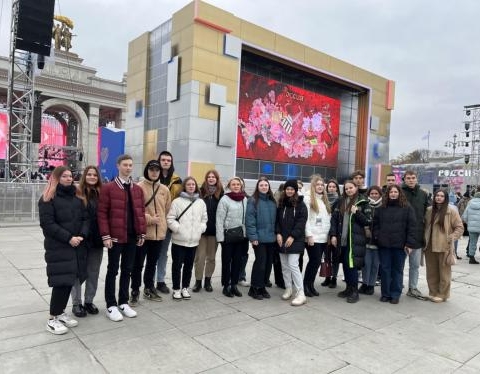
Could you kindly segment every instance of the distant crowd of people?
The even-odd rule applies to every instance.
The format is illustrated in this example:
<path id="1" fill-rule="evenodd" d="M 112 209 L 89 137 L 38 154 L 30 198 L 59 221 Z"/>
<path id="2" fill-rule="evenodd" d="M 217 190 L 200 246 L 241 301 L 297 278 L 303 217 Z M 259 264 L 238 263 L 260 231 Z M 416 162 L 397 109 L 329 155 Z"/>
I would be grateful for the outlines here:
<path id="1" fill-rule="evenodd" d="M 341 263 L 346 287 L 337 294 L 349 303 L 357 303 L 362 295 L 374 295 L 376 282 L 380 281 L 380 301 L 398 305 L 402 293 L 404 266 L 408 256 L 409 267 L 407 296 L 440 303 L 450 298 L 451 264 L 448 260 L 467 223 L 470 234 L 469 254 L 471 263 L 477 263 L 474 256 L 480 230 L 480 192 L 466 203 L 449 204 L 449 192 L 443 189 L 435 190 L 431 203 L 427 193 L 419 187 L 415 171 L 405 172 L 403 185 L 396 184 L 394 174 L 387 175 L 385 186 L 365 186 L 365 173 L 356 170 L 343 184 L 343 192 L 335 179 L 325 180 L 319 175 L 311 176 L 309 191 L 303 191 L 302 181 L 288 180 L 274 193 L 267 178 L 259 177 L 252 195 L 247 197 L 243 178 L 231 177 L 224 187 L 218 171 L 209 169 L 200 185 L 192 176 L 181 179 L 175 172 L 172 153 L 165 151 L 145 165 L 142 180 L 137 184 L 132 181 L 133 159 L 127 154 L 117 159 L 118 176 L 111 182 L 103 183 L 97 166 L 86 166 L 77 186 L 73 181 L 72 171 L 62 165 L 54 169 L 39 203 L 40 224 L 44 234 L 48 283 L 52 290 L 47 330 L 54 334 L 63 334 L 78 324 L 77 318 L 99 313 L 99 308 L 94 304 L 104 247 L 107 251 L 108 260 L 104 291 L 107 317 L 112 321 L 136 317 L 140 294 L 148 301 L 162 301 L 162 295 L 170 294 L 175 301 L 188 300 L 202 290 L 211 293 L 217 246 L 221 244 L 221 276 L 222 294 L 226 297 L 243 297 L 239 286 L 249 287 L 248 295 L 257 300 L 269 299 L 270 277 L 273 269 L 275 284 L 284 290 L 281 298 L 296 306 L 306 304 L 307 298 L 320 295 L 314 284 L 318 273 L 325 278 L 320 286 L 336 288 L 339 269 Z M 424 295 L 418 288 L 419 266 L 425 261 L 429 295 Z M 250 244 L 255 255 L 249 283 L 245 272 Z M 171 252 L 171 291 L 165 280 L 169 247 Z M 73 316 L 65 310 L 70 296 Z M 305 248 L 309 256 L 304 269 Z M 190 289 L 192 275 L 195 283 Z"/>

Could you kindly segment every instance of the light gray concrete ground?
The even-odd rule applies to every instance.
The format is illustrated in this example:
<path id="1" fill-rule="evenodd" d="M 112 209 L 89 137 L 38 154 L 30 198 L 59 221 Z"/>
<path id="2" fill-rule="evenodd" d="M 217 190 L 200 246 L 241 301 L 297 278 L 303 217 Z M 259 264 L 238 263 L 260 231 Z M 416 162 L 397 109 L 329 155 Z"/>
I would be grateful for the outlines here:
<path id="1" fill-rule="evenodd" d="M 142 300 L 137 309 L 139 317 L 115 323 L 106 319 L 103 293 L 106 256 L 105 254 L 96 302 L 101 309 L 100 315 L 79 319 L 79 326 L 58 337 L 45 331 L 50 294 L 47 284 L 43 254 L 43 238 L 39 226 L 0 227 L 0 373 L 209 373 L 479 373 L 480 369 L 480 265 L 469 265 L 465 257 L 454 268 L 451 300 L 445 303 L 436 304 L 403 296 L 398 306 L 379 302 L 379 290 L 376 286 L 375 296 L 361 296 L 360 303 L 349 305 L 335 294 L 345 286 L 341 281 L 336 290 L 322 288 L 318 277 L 316 284 L 322 296 L 310 299 L 304 307 L 293 307 L 280 299 L 282 289 L 270 288 L 271 300 L 256 301 L 247 296 L 248 288 L 241 288 L 244 297 L 229 299 L 220 294 L 220 251 L 218 252 L 213 293 L 192 294 L 192 300 L 177 302 L 166 296 L 161 303 Z M 424 267 L 421 268 L 419 289 L 427 293 Z M 461 239 L 458 252 L 464 257 L 467 240 Z M 248 269 L 254 260 L 251 254 Z"/>

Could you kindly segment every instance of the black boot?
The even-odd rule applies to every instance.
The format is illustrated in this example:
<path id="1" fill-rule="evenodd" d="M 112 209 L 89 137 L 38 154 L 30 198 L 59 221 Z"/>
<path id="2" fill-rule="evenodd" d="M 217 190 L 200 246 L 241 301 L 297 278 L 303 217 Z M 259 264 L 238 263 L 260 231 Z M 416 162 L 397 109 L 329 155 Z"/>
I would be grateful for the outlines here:
<path id="1" fill-rule="evenodd" d="M 337 279 L 336 277 L 332 277 L 330 281 L 330 284 L 328 286 L 329 288 L 333 288 L 332 289 L 337 287 Z"/>
<path id="2" fill-rule="evenodd" d="M 233 285 L 230 287 L 232 295 L 239 297 L 242 297 L 242 293 L 238 290 L 237 285 Z"/>
<path id="3" fill-rule="evenodd" d="M 192 289 L 193 292 L 197 293 L 201 290 L 202 286 L 202 281 L 200 280 L 196 280 L 194 287 Z"/>
<path id="4" fill-rule="evenodd" d="M 227 296 L 228 297 L 234 297 L 234 296 L 231 291 L 231 287 L 229 286 L 224 286 L 223 291 L 222 290 L 223 295 Z"/>
<path id="5" fill-rule="evenodd" d="M 313 297 L 313 293 L 312 293 L 308 284 L 304 283 L 304 292 L 305 296 L 309 297 Z"/>
<path id="6" fill-rule="evenodd" d="M 248 295 L 257 300 L 263 300 L 263 297 L 261 293 L 259 288 L 254 288 L 256 287 L 251 286 L 248 292 Z"/>
<path id="7" fill-rule="evenodd" d="M 479 264 L 478 260 L 477 262 L 474 256 L 469 256 L 469 264 Z"/>
<path id="8" fill-rule="evenodd" d="M 314 295 L 312 296 L 318 296 L 320 295 L 318 291 L 314 288 L 314 283 L 310 283 L 309 288 L 310 292 Z"/>
<path id="9" fill-rule="evenodd" d="M 347 300 L 345 300 L 349 303 L 355 303 L 359 301 L 359 294 L 357 286 L 355 285 L 356 286 L 351 286 L 351 293 L 347 296 Z"/>
<path id="10" fill-rule="evenodd" d="M 361 294 L 366 294 L 366 293 L 368 286 L 366 284 L 362 283 L 362 284 L 358 290 L 358 293 Z"/>
<path id="11" fill-rule="evenodd" d="M 330 285 L 331 281 L 331 277 L 326 277 L 324 281 L 321 284 L 321 286 L 326 287 Z"/>
<path id="12" fill-rule="evenodd" d="M 367 286 L 367 288 L 365 292 L 366 295 L 373 295 L 374 293 L 374 286 Z"/>
<path id="13" fill-rule="evenodd" d="M 346 298 L 350 295 L 352 291 L 352 287 L 348 285 L 347 285 L 345 290 L 338 293 L 337 296 L 342 298 Z"/>
<path id="14" fill-rule="evenodd" d="M 268 292 L 265 287 L 261 288 L 260 289 L 260 293 L 262 294 L 263 298 L 269 299 L 271 297 L 269 293 Z"/>
<path id="15" fill-rule="evenodd" d="M 208 292 L 212 292 L 213 290 L 211 283 L 211 277 L 205 277 L 204 286 L 205 290 Z"/>

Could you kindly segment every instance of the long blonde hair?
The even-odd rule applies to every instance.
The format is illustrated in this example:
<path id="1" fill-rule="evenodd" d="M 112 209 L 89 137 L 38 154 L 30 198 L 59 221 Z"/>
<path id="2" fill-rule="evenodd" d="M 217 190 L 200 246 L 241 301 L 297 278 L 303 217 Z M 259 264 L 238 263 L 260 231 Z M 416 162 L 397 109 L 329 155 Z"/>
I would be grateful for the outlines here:
<path id="1" fill-rule="evenodd" d="M 329 201 L 328 202 L 326 187 L 324 179 L 319 175 L 314 175 L 311 177 L 310 184 L 310 207 L 314 212 L 318 214 L 319 212 L 319 206 L 317 202 L 316 196 L 316 192 L 315 188 L 316 184 L 320 181 L 324 183 L 325 187 L 324 191 L 321 196 L 321 199 L 324 203 L 328 213 L 330 214 L 331 213 L 331 209 Z"/>
<path id="2" fill-rule="evenodd" d="M 53 171 L 50 176 L 49 180 L 46 186 L 42 195 L 43 199 L 43 201 L 47 202 L 51 200 L 52 200 L 55 195 L 57 187 L 59 183 L 60 178 L 65 171 L 70 171 L 69 167 L 63 166 L 57 166 Z"/>

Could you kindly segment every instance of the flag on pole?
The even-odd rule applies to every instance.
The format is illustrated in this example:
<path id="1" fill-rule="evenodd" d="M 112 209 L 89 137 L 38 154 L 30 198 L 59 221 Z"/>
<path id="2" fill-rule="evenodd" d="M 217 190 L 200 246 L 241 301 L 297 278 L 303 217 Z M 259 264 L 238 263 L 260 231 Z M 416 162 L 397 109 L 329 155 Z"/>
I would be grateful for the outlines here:
<path id="1" fill-rule="evenodd" d="M 428 133 L 424 135 L 421 139 L 422 140 L 427 140 L 429 138 L 430 132 L 428 132 Z"/>

